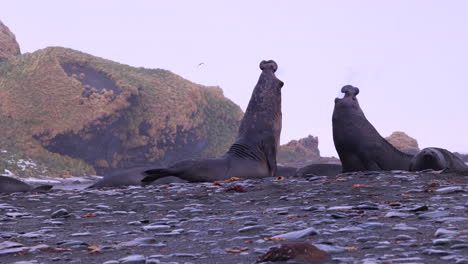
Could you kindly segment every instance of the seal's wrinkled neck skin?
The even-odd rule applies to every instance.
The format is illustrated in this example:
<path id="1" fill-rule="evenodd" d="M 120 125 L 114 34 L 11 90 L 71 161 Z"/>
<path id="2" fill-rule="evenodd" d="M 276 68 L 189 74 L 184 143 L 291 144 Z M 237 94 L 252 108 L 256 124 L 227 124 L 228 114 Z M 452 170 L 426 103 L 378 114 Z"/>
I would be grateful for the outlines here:
<path id="1" fill-rule="evenodd" d="M 269 60 L 260 62 L 260 68 L 262 72 L 254 89 L 246 111 L 240 125 L 238 136 L 235 142 L 231 147 L 227 154 L 236 156 L 247 155 L 259 159 L 267 161 L 270 176 L 274 175 L 276 171 L 276 158 L 279 142 L 282 124 L 281 101 L 281 89 L 284 83 L 276 77 L 275 73 L 278 67 L 275 61 Z M 247 149 L 249 153 L 239 153 L 244 151 L 239 149 L 239 147 Z"/>
<path id="2" fill-rule="evenodd" d="M 276 77 L 275 73 L 278 67 L 275 61 L 270 60 L 260 62 L 260 68 L 262 71 L 257 84 L 254 89 L 239 130 L 239 138 L 247 134 L 251 137 L 258 134 L 258 140 L 264 140 L 267 138 L 279 142 L 279 138 L 281 129 L 281 89 L 283 86 L 283 82 Z"/>

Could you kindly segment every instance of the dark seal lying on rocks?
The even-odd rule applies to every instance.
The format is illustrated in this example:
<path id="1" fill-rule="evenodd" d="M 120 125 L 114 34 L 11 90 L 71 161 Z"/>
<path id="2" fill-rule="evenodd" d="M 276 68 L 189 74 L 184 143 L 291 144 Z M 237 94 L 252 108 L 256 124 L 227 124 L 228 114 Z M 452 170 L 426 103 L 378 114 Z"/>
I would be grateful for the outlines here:
<path id="1" fill-rule="evenodd" d="M 249 104 L 240 125 L 238 137 L 225 155 L 219 158 L 211 159 L 197 159 L 185 160 L 178 162 L 167 168 L 158 168 L 145 171 L 146 176 L 142 182 L 151 182 L 162 177 L 169 176 L 175 176 L 190 182 L 208 182 L 228 179 L 232 177 L 245 178 L 262 178 L 276 176 L 277 164 L 276 159 L 282 124 L 281 101 L 281 89 L 284 83 L 276 77 L 277 65 L 273 60 L 260 62 L 260 68 L 262 72 L 252 94 Z"/>
<path id="2" fill-rule="evenodd" d="M 412 171 L 421 171 L 426 169 L 441 170 L 446 169 L 452 171 L 459 171 L 468 170 L 468 166 L 457 156 L 451 152 L 442 148 L 430 147 L 423 149 L 418 153 L 414 156 L 411 162 L 409 170 Z"/>
<path id="3" fill-rule="evenodd" d="M 277 177 L 281 177 L 279 176 L 286 177 L 292 177 L 296 175 L 297 169 L 296 167 L 284 166 L 282 166 L 278 165 L 277 167 L 276 174 L 273 176 Z"/>
<path id="4" fill-rule="evenodd" d="M 49 190 L 54 186 L 50 185 L 43 185 L 36 187 L 34 187 L 22 181 L 18 180 L 17 179 L 5 176 L 0 176 L 0 193 L 4 193 L 25 192 L 44 192 Z"/>
<path id="5" fill-rule="evenodd" d="M 344 99 L 336 98 L 334 110 L 332 119 L 334 144 L 343 166 L 343 172 L 364 171 L 389 170 L 408 170 L 413 156 L 399 151 L 380 135 L 374 127 L 366 118 L 360 106 L 356 97 L 359 93 L 359 89 L 350 85 L 342 87 L 341 92 L 345 94 Z"/>
<path id="6" fill-rule="evenodd" d="M 135 167 L 133 168 L 125 169 L 105 176 L 101 179 L 87 188 L 95 188 L 116 187 L 127 186 L 132 185 L 141 186 L 143 182 L 141 182 L 144 177 L 142 174 L 143 172 L 152 168 L 153 167 Z M 187 182 L 180 179 L 172 176 L 168 176 L 160 179 L 151 184 L 164 184 L 178 182 Z"/>
<path id="7" fill-rule="evenodd" d="M 341 173 L 343 169 L 342 165 L 338 164 L 328 163 L 318 163 L 316 164 L 311 164 L 298 169 L 296 172 L 295 176 L 298 177 L 323 176 L 335 176 Z"/>

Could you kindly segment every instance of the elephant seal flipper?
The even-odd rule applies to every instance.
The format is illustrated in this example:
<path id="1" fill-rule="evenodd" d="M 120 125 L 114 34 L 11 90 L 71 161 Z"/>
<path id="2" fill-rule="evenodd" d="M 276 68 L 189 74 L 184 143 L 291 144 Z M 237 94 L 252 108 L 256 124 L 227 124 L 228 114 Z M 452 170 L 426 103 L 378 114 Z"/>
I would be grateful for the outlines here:
<path id="1" fill-rule="evenodd" d="M 175 176 L 171 174 L 167 168 L 154 168 L 156 169 L 152 169 L 144 171 L 143 174 L 144 178 L 141 181 L 143 184 L 144 185 L 148 184 L 154 181 L 164 177 L 171 176 Z"/>
<path id="2" fill-rule="evenodd" d="M 443 148 L 429 147 L 430 148 L 425 148 L 415 155 L 411 161 L 410 167 L 410 171 L 419 171 L 427 169 L 439 170 L 454 171 L 468 171 L 468 166 L 460 158 L 451 152 Z"/>
<path id="3" fill-rule="evenodd" d="M 165 175 L 175 176 L 190 182 L 195 182 L 225 180 L 233 177 L 244 178 L 259 178 L 272 177 L 276 175 L 277 165 L 276 158 L 279 142 L 282 124 L 281 101 L 281 89 L 284 83 L 275 76 L 275 72 L 278 67 L 275 61 L 270 60 L 268 61 L 262 61 L 259 66 L 262 72 L 254 89 L 250 100 L 240 125 L 238 135 L 234 143 L 222 157 L 214 159 L 201 159 L 180 161 L 166 168 L 147 169 L 142 175 L 147 176 L 141 181 L 148 183 Z"/>
<path id="4" fill-rule="evenodd" d="M 359 93 L 359 89 L 350 85 L 346 85 L 340 91 L 345 94 L 343 98 L 335 98 L 335 105 L 332 120 L 334 144 L 340 158 L 343 168 L 343 172 L 378 170 L 409 170 L 411 160 L 413 156 L 399 151 L 380 135 L 371 123 L 368 121 L 363 112 L 356 97 Z"/>

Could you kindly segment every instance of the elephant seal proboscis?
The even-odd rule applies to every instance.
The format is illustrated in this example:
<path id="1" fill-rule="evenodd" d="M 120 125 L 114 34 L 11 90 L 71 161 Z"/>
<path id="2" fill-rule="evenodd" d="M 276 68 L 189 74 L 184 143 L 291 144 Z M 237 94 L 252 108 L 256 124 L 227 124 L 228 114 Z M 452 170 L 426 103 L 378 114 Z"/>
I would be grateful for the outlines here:
<path id="1" fill-rule="evenodd" d="M 26 192 L 45 192 L 49 190 L 54 186 L 51 185 L 43 185 L 36 187 L 34 187 L 24 182 L 14 178 L 5 176 L 0 176 L 0 193 L 5 193 Z"/>
<path id="2" fill-rule="evenodd" d="M 157 168 L 145 171 L 146 176 L 142 181 L 148 183 L 165 176 L 175 176 L 190 182 L 209 182 L 229 179 L 233 177 L 244 178 L 262 178 L 276 176 L 277 164 L 276 159 L 282 124 L 281 101 L 281 89 L 284 83 L 275 76 L 277 68 L 276 62 L 270 60 L 260 62 L 260 68 L 262 71 L 257 84 L 254 89 L 246 111 L 240 125 L 238 136 L 233 145 L 229 149 L 226 154 L 219 158 L 209 159 L 197 159 L 185 160 L 178 162 L 167 168 Z"/>
<path id="3" fill-rule="evenodd" d="M 345 94 L 342 99 L 336 97 L 332 120 L 334 144 L 340 158 L 343 168 L 343 172 L 364 171 L 395 170 L 409 170 L 410 163 L 413 156 L 402 152 L 398 150 L 382 137 L 370 122 L 366 118 L 362 110 L 356 97 L 359 93 L 359 89 L 350 85 L 342 87 L 341 92 Z"/>
<path id="4" fill-rule="evenodd" d="M 418 153 L 414 156 L 411 162 L 409 170 L 412 171 L 420 171 L 428 169 L 439 170 L 462 171 L 468 170 L 468 166 L 457 156 L 451 152 L 442 148 L 430 147 L 423 149 Z"/>

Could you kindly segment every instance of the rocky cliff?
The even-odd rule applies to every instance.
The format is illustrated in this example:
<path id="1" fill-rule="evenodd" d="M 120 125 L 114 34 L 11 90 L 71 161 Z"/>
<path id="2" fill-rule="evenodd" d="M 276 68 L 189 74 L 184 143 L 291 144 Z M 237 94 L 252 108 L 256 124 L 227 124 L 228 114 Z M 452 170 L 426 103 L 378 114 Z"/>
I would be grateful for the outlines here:
<path id="1" fill-rule="evenodd" d="M 8 59 L 14 56 L 20 55 L 20 48 L 18 43 L 17 43 L 15 35 L 9 30 L 9 28 L 0 21 L 0 62 Z"/>
<path id="2" fill-rule="evenodd" d="M 241 108 L 224 96 L 220 87 L 208 87 L 196 84 L 166 70 L 137 68 L 110 61 L 77 51 L 59 47 L 51 47 L 35 52 L 12 57 L 0 64 L 0 144 L 4 148 L 34 159 L 51 167 L 60 169 L 51 174 L 83 174 L 95 172 L 102 174 L 121 168 L 150 164 L 156 165 L 166 165 L 180 159 L 196 157 L 210 157 L 222 154 L 234 140 L 242 114 Z"/>
<path id="3" fill-rule="evenodd" d="M 389 136 L 385 138 L 390 143 L 395 147 L 401 151 L 407 153 L 411 154 L 415 154 L 419 152 L 420 151 L 417 140 L 409 136 L 405 133 L 403 132 L 398 131 L 394 132 Z"/>
<path id="4" fill-rule="evenodd" d="M 320 152 L 318 148 L 318 138 L 310 135 L 306 137 L 298 140 L 292 140 L 286 144 L 280 146 L 278 154 L 278 163 L 285 165 L 292 166 L 303 166 L 304 164 L 308 164 L 318 162 L 320 159 Z"/>

